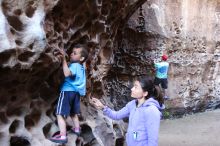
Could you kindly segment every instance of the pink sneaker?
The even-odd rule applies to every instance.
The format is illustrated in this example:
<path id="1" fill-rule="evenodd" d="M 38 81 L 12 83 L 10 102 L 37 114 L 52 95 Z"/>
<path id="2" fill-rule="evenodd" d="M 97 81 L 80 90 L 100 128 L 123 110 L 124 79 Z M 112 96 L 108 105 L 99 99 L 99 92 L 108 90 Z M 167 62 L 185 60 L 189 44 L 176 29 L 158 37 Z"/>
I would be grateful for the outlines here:
<path id="1" fill-rule="evenodd" d="M 61 134 L 57 134 L 59 135 L 56 135 L 49 139 L 51 141 L 56 143 L 63 144 L 67 143 L 68 141 L 67 137 L 64 138 L 63 139 Z"/>
<path id="2" fill-rule="evenodd" d="M 81 132 L 81 130 L 77 131 L 76 132 L 75 128 L 72 128 L 70 131 L 70 133 L 77 134 L 75 135 L 80 136 Z"/>

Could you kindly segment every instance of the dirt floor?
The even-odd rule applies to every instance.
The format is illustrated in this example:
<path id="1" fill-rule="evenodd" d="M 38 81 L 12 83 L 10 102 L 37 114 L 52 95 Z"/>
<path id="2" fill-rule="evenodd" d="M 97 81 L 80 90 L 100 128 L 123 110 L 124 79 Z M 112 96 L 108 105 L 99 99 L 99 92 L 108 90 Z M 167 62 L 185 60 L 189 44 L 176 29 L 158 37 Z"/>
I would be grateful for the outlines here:
<path id="1" fill-rule="evenodd" d="M 189 115 L 184 117 L 180 119 L 168 120 L 162 120 L 161 123 L 159 138 L 159 146 L 220 146 L 220 111 L 218 108 L 218 110 L 203 112 L 205 113 L 198 113 L 193 115 Z"/>

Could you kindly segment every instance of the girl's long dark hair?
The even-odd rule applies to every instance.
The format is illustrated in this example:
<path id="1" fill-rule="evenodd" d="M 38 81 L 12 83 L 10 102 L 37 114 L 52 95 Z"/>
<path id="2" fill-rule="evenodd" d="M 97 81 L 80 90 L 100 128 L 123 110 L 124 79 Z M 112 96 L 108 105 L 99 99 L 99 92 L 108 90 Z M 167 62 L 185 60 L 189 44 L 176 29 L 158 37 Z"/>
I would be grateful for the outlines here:
<path id="1" fill-rule="evenodd" d="M 145 98 L 147 99 L 151 97 L 152 97 L 159 102 L 160 106 L 162 106 L 164 102 L 163 95 L 161 90 L 159 86 L 155 86 L 154 83 L 154 78 L 147 76 L 140 76 L 142 77 L 138 77 L 137 80 L 138 81 L 139 81 L 143 90 L 143 91 L 147 91 L 148 93 L 148 94 Z"/>

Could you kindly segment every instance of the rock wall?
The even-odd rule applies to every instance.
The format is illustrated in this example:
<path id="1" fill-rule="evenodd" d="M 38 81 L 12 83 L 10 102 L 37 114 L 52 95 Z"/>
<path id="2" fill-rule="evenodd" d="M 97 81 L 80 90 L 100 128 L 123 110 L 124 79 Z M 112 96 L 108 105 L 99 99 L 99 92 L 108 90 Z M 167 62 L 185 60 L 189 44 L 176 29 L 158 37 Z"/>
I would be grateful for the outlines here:
<path id="1" fill-rule="evenodd" d="M 174 100 L 167 104 L 172 108 L 177 107 L 181 107 L 183 112 L 192 112 L 203 111 L 210 108 L 218 108 L 220 103 L 219 88 L 219 23 L 220 25 L 219 17 L 220 11 L 219 9 L 220 1 L 191 1 L 187 0 L 181 1 L 174 1 L 170 0 L 162 1 L 153 0 L 143 5 L 145 11 L 146 27 L 147 33 L 166 37 L 163 39 L 155 39 L 158 43 L 161 42 L 163 43 L 153 46 L 158 46 L 155 50 L 159 55 L 163 52 L 168 54 L 170 63 L 169 80 L 169 96 Z M 131 17 L 130 25 L 134 21 Z M 135 13 L 133 17 L 135 18 Z"/>
<path id="2" fill-rule="evenodd" d="M 139 6 L 145 2 L 144 0 L 132 1 L 84 1 L 86 2 L 67 0 L 62 1 L 38 0 L 37 1 L 31 0 L 0 0 L 0 63 L 1 67 L 0 90 L 0 124 L 1 128 L 0 133 L 0 145 L 21 146 L 31 145 L 36 146 L 44 145 L 51 146 L 56 145 L 46 139 L 53 135 L 57 130 L 56 120 L 54 112 L 60 84 L 63 78 L 61 67 L 61 61 L 58 55 L 60 49 L 64 48 L 68 54 L 72 46 L 78 43 L 86 43 L 90 49 L 90 57 L 86 65 L 87 69 L 88 83 L 88 95 L 82 99 L 82 113 L 80 118 L 82 130 L 82 134 L 81 138 L 77 140 L 75 135 L 68 135 L 70 141 L 65 145 L 121 145 L 123 142 L 124 130 L 122 122 L 113 122 L 102 115 L 102 113 L 89 106 L 88 101 L 90 94 L 104 96 L 104 87 L 102 87 L 102 79 L 107 73 L 111 66 L 113 51 L 113 44 L 118 31 L 124 24 L 130 16 Z M 71 120 L 68 120 L 68 124 L 72 125 Z"/>
<path id="3" fill-rule="evenodd" d="M 219 74 L 219 28 L 220 0 L 211 1 L 169 0 L 162 1 L 156 0 L 124 0 L 120 1 L 114 0 L 109 1 L 105 0 L 86 1 L 72 0 L 53 1 L 47 0 L 0 0 L 0 101 L 0 145 L 21 146 L 38 146 L 44 145 L 51 146 L 56 145 L 46 139 L 58 131 L 54 110 L 59 92 L 59 86 L 63 79 L 59 52 L 63 47 L 68 54 L 72 46 L 78 43 L 88 44 L 90 55 L 86 64 L 87 72 L 87 96 L 82 98 L 80 122 L 82 129 L 82 136 L 78 139 L 73 135 L 68 135 L 69 141 L 66 145 L 115 146 L 121 146 L 124 142 L 124 135 L 126 131 L 126 122 L 120 121 L 113 121 L 103 116 L 102 112 L 96 110 L 88 104 L 89 96 L 96 96 L 112 108 L 121 109 L 130 99 L 130 90 L 133 78 L 139 75 L 154 75 L 153 61 L 159 59 L 162 53 L 168 53 L 170 65 L 169 76 L 169 95 L 171 99 L 166 104 L 169 115 L 180 115 L 190 112 L 203 111 L 210 108 L 218 108 L 220 104 L 218 91 L 220 79 Z M 68 119 L 68 123 L 70 126 L 72 120 Z M 139 18 L 144 18 L 142 24 Z M 142 6 L 143 10 L 138 9 Z"/>

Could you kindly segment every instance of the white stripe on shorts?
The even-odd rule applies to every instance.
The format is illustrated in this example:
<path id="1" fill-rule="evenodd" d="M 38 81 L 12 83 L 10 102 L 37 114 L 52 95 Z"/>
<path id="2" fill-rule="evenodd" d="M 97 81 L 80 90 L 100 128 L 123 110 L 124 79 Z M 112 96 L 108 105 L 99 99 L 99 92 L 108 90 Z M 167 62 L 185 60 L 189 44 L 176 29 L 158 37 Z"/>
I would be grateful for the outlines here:
<path id="1" fill-rule="evenodd" d="M 60 100 L 62 93 L 62 91 L 61 91 L 59 96 L 58 99 L 56 111 L 56 114 L 58 114 L 58 109 L 60 104 Z"/>
<path id="2" fill-rule="evenodd" d="M 58 114 L 61 114 L 62 105 L 63 103 L 64 95 L 64 91 L 62 92 L 61 105 L 59 105 L 59 109 Z"/>

